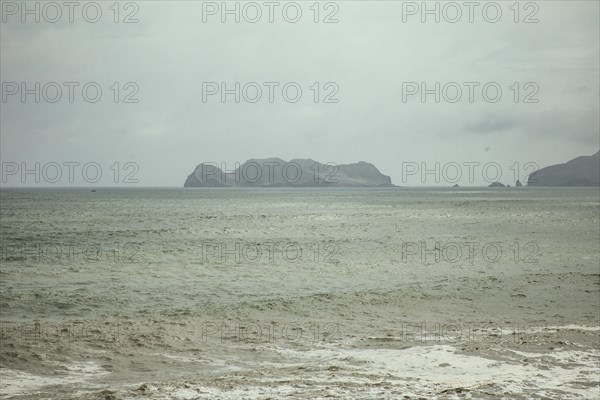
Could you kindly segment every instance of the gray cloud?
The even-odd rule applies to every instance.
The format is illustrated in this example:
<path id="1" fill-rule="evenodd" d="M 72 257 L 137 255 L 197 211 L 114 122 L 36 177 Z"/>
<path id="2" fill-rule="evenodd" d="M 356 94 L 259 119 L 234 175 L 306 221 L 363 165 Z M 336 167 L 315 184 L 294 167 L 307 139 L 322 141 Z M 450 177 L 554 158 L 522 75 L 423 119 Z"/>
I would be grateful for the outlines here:
<path id="1" fill-rule="evenodd" d="M 133 161 L 139 164 L 140 185 L 178 186 L 200 161 L 235 163 L 260 157 L 305 158 L 342 163 L 364 160 L 372 162 L 399 184 L 402 162 L 493 161 L 508 165 L 515 160 L 534 161 L 542 166 L 599 150 L 599 119 L 598 2 L 539 2 L 538 24 L 514 24 L 509 13 L 496 25 L 479 19 L 472 23 L 420 23 L 417 16 L 403 24 L 401 2 L 339 2 L 338 24 L 315 24 L 305 2 L 302 21 L 293 25 L 279 19 L 274 23 L 220 23 L 216 17 L 203 24 L 200 2 L 139 2 L 138 24 L 115 24 L 108 13 L 97 25 L 84 22 L 24 24 L 13 20 L 0 24 L 2 82 L 98 82 L 104 93 L 99 103 L 61 101 L 55 104 L 11 101 L 0 104 L 1 160 L 19 162 L 94 161 L 104 165 Z M 251 82 L 298 82 L 304 93 L 299 103 L 285 102 L 277 88 L 275 101 L 221 103 L 216 95 L 207 103 L 202 102 L 202 82 L 225 82 L 229 85 Z M 503 98 L 495 104 L 484 101 L 479 90 L 472 104 L 464 98 L 457 103 L 422 101 L 416 95 L 403 103 L 402 82 L 448 83 L 497 82 L 503 89 Z M 126 82 L 137 83 L 139 104 L 122 104 Z M 339 103 L 322 103 L 326 82 L 337 83 Z M 527 81 L 538 84 L 537 103 L 522 103 Z M 110 87 L 118 81 L 121 100 L 114 104 Z M 320 101 L 315 104 L 310 86 L 319 81 Z M 515 104 L 510 86 L 518 81 L 520 101 Z"/>

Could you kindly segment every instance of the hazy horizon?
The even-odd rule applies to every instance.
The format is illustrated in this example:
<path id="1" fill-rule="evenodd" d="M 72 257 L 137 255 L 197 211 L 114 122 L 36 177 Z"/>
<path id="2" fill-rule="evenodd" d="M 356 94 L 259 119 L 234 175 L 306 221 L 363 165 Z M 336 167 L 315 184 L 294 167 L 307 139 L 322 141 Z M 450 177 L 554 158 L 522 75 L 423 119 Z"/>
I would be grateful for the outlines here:
<path id="1" fill-rule="evenodd" d="M 0 0 L 0 397 L 75 400 L 120 399 L 228 400 L 315 399 L 598 398 L 600 345 L 600 2 L 555 0 L 447 1 L 340 0 L 262 1 L 82 1 Z"/>
<path id="2" fill-rule="evenodd" d="M 113 185 L 114 163 L 119 163 L 118 185 L 122 187 L 127 163 L 136 164 L 137 186 L 178 186 L 201 161 L 234 165 L 250 158 L 311 158 L 324 163 L 371 162 L 397 185 L 424 185 L 417 180 L 402 182 L 402 163 L 497 163 L 502 166 L 504 183 L 513 184 L 511 167 L 517 162 L 522 176 L 528 163 L 541 167 L 596 153 L 600 147 L 599 100 L 599 2 L 540 1 L 516 11 L 501 1 L 501 18 L 494 23 L 493 7 L 484 14 L 481 7 L 474 9 L 472 23 L 464 6 L 460 20 L 450 23 L 457 10 L 440 6 L 439 22 L 407 2 L 361 1 L 322 3 L 318 13 L 307 3 L 299 2 L 301 17 L 294 23 L 294 6 L 282 11 L 284 3 L 273 10 L 270 24 L 268 8 L 260 6 L 261 19 L 253 23 L 257 9 L 228 1 L 230 9 L 239 8 L 239 24 L 233 14 L 222 14 L 219 2 L 181 2 L 145 1 L 121 5 L 119 14 L 102 2 L 101 18 L 93 24 L 93 7 L 83 16 L 82 7 L 74 9 L 71 24 L 67 8 L 55 23 L 56 9 L 40 7 L 39 20 L 4 0 L 0 39 L 3 94 L 0 113 L 1 161 L 19 163 L 99 163 L 103 173 L 102 185 Z M 409 94 L 423 82 L 425 91 L 434 90 L 436 81 L 441 84 L 437 94 Z M 2 185 L 36 185 L 30 178 L 23 182 L 7 182 Z M 41 101 L 36 104 L 34 92 L 21 97 L 22 89 L 37 91 Z M 498 101 L 491 99 L 497 87 L 503 92 Z M 298 86 L 303 93 L 297 102 L 293 96 Z M 487 101 L 481 88 L 490 83 Z M 88 185 L 79 175 L 74 185 Z M 221 83 L 230 93 L 221 98 Z M 463 92 L 454 104 L 457 87 Z M 54 103 L 58 87 L 63 96 Z M 95 89 L 103 91 L 95 103 Z M 263 97 L 253 103 L 259 89 Z M 480 176 L 475 184 L 486 185 Z"/>

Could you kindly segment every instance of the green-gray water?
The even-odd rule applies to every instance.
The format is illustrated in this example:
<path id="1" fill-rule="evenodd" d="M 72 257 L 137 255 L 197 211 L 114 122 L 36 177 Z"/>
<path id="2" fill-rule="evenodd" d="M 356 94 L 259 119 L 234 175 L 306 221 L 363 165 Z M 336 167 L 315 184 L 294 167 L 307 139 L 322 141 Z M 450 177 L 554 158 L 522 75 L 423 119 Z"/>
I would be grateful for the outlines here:
<path id="1" fill-rule="evenodd" d="M 97 189 L 9 189 L 0 191 L 2 259 L 0 293 L 2 397 L 22 398 L 362 398 L 528 398 L 594 398 L 598 392 L 600 281 L 600 199 L 598 189 L 559 188 L 445 189 L 385 189 Z"/>

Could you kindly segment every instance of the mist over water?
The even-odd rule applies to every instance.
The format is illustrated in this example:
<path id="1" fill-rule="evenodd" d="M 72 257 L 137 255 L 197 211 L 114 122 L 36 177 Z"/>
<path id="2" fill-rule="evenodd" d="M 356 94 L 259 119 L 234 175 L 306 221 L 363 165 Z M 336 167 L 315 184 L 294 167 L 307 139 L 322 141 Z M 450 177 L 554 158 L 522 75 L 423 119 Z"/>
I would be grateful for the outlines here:
<path id="1" fill-rule="evenodd" d="M 537 0 L 533 1 L 166 1 L 162 0 L 88 1 L 0 0 L 0 400 L 378 399 L 599 399 L 600 387 L 600 30 L 598 1 Z"/>
<path id="2" fill-rule="evenodd" d="M 456 396 L 499 398 L 539 397 L 592 398 L 597 389 L 599 284 L 599 199 L 597 189 L 528 188 L 522 189 L 294 189 L 99 189 L 95 194 L 83 189 L 13 189 L 0 191 L 2 260 L 0 292 L 2 348 L 2 397 L 51 398 L 195 398 L 340 397 L 361 398 L 411 396 L 450 398 Z"/>

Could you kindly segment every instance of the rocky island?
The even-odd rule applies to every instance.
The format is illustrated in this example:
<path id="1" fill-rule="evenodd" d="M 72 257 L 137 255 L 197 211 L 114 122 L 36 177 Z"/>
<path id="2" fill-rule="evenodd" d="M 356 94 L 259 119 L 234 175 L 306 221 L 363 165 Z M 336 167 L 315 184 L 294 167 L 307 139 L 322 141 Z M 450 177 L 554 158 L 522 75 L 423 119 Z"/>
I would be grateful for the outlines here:
<path id="1" fill-rule="evenodd" d="M 563 164 L 552 165 L 541 169 L 532 173 L 528 179 L 527 186 L 552 186 L 557 187 L 564 186 L 568 187 L 583 186 L 600 186 L 600 151 L 595 154 L 590 156 L 581 156 L 571 160 Z"/>
<path id="2" fill-rule="evenodd" d="M 390 177 L 382 174 L 374 165 L 363 161 L 349 164 L 320 163 L 311 159 L 294 159 L 288 162 L 278 158 L 269 158 L 265 159 L 251 159 L 240 165 L 238 163 L 231 172 L 227 172 L 229 166 L 225 164 L 209 163 L 200 163 L 186 179 L 183 187 L 385 187 L 393 186 Z"/>

